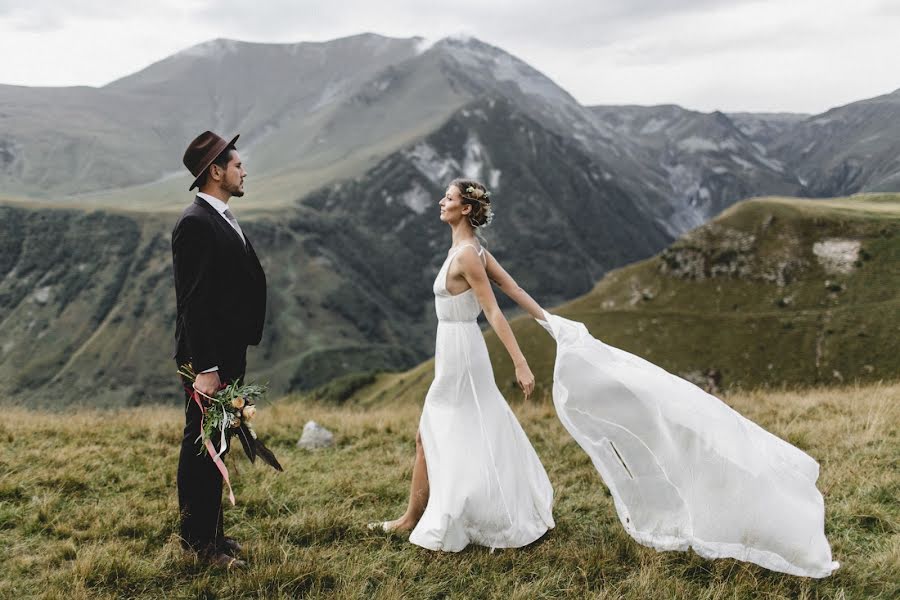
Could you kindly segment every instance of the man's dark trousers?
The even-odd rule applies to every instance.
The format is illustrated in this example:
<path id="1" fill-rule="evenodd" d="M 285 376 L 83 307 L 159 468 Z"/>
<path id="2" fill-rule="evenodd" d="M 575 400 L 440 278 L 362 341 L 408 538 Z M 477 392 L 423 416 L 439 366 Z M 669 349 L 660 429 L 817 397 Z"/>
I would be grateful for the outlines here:
<path id="1" fill-rule="evenodd" d="M 182 379 L 185 386 L 185 409 L 186 419 L 177 472 L 177 482 L 180 516 L 180 531 L 183 547 L 203 554 L 214 554 L 223 551 L 223 528 L 222 505 L 223 477 L 208 454 L 202 448 L 202 442 L 198 439 L 201 434 L 202 412 L 191 396 L 189 383 Z M 244 355 L 234 360 L 230 366 L 219 370 L 220 379 L 225 385 L 244 377 L 246 350 Z M 219 439 L 212 441 L 218 452 Z"/>

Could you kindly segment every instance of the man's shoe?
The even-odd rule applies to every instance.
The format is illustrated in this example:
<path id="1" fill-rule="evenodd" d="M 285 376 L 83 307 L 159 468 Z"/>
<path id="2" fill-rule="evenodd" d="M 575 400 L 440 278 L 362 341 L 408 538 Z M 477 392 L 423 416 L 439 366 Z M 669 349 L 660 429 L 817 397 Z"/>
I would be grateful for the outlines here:
<path id="1" fill-rule="evenodd" d="M 223 546 L 226 552 L 233 555 L 243 552 L 243 547 L 236 539 L 229 537 L 223 537 Z"/>

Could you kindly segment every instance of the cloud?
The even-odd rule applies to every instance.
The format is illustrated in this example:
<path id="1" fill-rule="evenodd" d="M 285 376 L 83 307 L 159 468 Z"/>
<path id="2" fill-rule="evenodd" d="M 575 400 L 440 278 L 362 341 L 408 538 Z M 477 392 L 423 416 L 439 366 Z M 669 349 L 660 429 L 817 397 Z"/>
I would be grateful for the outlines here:
<path id="1" fill-rule="evenodd" d="M 56 29 L 62 27 L 72 19 L 114 19 L 141 14 L 148 14 L 160 9 L 160 1 L 154 3 L 138 0 L 117 0 L 113 2 L 102 0 L 81 0 L 77 2 L 60 2 L 56 0 L 0 0 L 0 19 L 22 22 L 24 30 L 32 22 L 38 29 L 45 23 L 53 23 Z M 163 9 L 172 7 L 175 3 L 167 4 L 162 2 Z"/>
<path id="2" fill-rule="evenodd" d="M 875 16 L 896 17 L 900 16 L 900 3 L 896 2 L 896 0 L 880 0 L 880 2 L 876 2 L 871 8 L 871 14 Z"/>
<path id="3" fill-rule="evenodd" d="M 241 0 L 218 0 L 196 6 L 194 15 L 200 21 L 214 23 L 229 30 L 240 31 L 247 37 L 282 37 L 302 34 L 302 39 L 326 39 L 364 31 L 373 31 L 403 37 L 418 35 L 437 38 L 460 32 L 466 32 L 486 40 L 506 39 L 526 43 L 535 47 L 594 48 L 631 36 L 634 29 L 674 14 L 691 15 L 755 2 L 759 0 L 560 0 L 495 0 L 489 3 L 479 0 L 424 3 L 418 0 L 396 0 L 390 3 L 374 4 L 366 0 L 350 0 L 323 5 L 320 1 L 300 0 L 270 0 L 254 4 Z"/>
<path id="4" fill-rule="evenodd" d="M 84 0 L 76 3 L 47 0 L 0 0 L 0 54 L 19 58 L 0 62 L 0 82 L 30 85 L 100 85 L 140 69 L 175 52 L 216 37 L 262 42 L 322 41 L 369 31 L 395 37 L 422 36 L 432 41 L 456 33 L 470 34 L 516 55 L 553 79 L 583 103 L 676 103 L 698 109 L 819 111 L 840 103 L 896 89 L 900 84 L 892 59 L 900 54 L 900 2 L 889 0 L 663 0 L 475 0 L 440 1 L 402 0 L 381 4 L 368 1 L 248 0 Z"/>

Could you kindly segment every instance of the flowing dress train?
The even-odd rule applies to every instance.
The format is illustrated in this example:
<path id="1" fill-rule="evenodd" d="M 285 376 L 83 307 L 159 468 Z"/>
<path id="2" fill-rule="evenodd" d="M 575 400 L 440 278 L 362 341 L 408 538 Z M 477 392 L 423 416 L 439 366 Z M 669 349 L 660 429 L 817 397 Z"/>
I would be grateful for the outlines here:
<path id="1" fill-rule="evenodd" d="M 662 551 L 692 549 L 705 558 L 728 557 L 754 563 L 771 570 L 802 576 L 825 577 L 838 567 L 824 533 L 824 502 L 816 486 L 820 466 L 812 457 L 753 423 L 710 394 L 651 363 L 593 338 L 583 324 L 545 313 L 545 321 L 538 321 L 557 342 L 552 398 L 560 420 L 590 458 L 611 493 L 622 526 L 638 542 Z"/>

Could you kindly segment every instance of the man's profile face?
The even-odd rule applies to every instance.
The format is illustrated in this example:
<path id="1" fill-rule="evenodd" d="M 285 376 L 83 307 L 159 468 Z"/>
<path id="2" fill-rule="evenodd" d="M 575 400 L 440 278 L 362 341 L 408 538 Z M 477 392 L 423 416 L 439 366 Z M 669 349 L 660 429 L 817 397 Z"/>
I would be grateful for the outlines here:
<path id="1" fill-rule="evenodd" d="M 243 167 L 239 153 L 233 149 L 230 154 L 230 158 L 222 174 L 220 187 L 234 197 L 240 197 L 244 195 L 243 181 L 247 174 Z"/>

